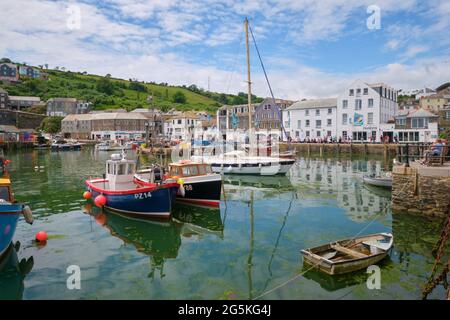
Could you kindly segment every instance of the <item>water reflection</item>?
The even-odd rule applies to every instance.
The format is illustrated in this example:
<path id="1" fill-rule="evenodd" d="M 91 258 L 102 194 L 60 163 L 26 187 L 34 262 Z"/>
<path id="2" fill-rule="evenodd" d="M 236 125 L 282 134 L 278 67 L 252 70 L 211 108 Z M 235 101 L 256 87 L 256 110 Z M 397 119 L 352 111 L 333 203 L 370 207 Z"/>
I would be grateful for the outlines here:
<path id="1" fill-rule="evenodd" d="M 352 220 L 358 222 L 370 221 L 379 217 L 384 216 L 388 213 L 390 206 L 390 192 L 373 188 L 367 187 L 362 183 L 362 178 L 365 174 L 380 173 L 384 168 L 381 161 L 363 160 L 329 159 L 300 158 L 291 169 L 289 178 L 292 184 L 297 187 L 301 197 L 306 198 L 332 199 L 337 201 L 338 206 L 346 210 L 348 217 Z"/>
<path id="2" fill-rule="evenodd" d="M 0 300 L 19 300 L 23 298 L 24 284 L 24 280 L 27 274 L 32 270 L 34 263 L 33 257 L 26 259 L 22 259 L 19 263 L 19 259 L 17 253 L 20 249 L 20 244 L 18 241 L 15 245 L 11 244 L 0 260 Z"/>

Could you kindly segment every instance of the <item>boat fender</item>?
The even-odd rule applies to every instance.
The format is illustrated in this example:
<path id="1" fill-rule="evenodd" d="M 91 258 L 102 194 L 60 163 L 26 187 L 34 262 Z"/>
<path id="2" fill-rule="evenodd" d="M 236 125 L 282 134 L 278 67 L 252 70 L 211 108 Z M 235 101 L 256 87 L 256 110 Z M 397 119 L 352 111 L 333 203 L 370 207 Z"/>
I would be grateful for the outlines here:
<path id="1" fill-rule="evenodd" d="M 242 169 L 242 164 L 240 163 L 239 165 L 239 169 Z"/>
<path id="2" fill-rule="evenodd" d="M 178 179 L 177 183 L 179 184 L 179 188 L 177 194 L 183 197 L 185 196 L 184 180 L 180 178 L 181 179 Z"/>
<path id="3" fill-rule="evenodd" d="M 262 163 L 259 163 L 259 169 L 263 168 L 262 167 Z"/>
<path id="4" fill-rule="evenodd" d="M 22 213 L 24 217 L 26 222 L 30 224 L 33 224 L 33 219 L 32 212 L 29 206 L 27 205 L 25 205 L 22 210 Z"/>
<path id="5" fill-rule="evenodd" d="M 227 168 L 227 172 L 231 172 L 232 170 L 232 166 L 231 165 Z"/>

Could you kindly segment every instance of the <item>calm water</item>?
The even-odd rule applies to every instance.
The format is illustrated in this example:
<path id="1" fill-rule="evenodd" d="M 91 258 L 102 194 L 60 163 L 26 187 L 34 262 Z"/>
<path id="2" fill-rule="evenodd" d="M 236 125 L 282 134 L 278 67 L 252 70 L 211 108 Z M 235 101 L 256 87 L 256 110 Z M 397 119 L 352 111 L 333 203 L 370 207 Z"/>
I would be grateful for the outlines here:
<path id="1" fill-rule="evenodd" d="M 390 214 L 390 193 L 386 191 L 364 187 L 361 180 L 364 174 L 387 169 L 388 164 L 380 160 L 300 158 L 287 177 L 225 177 L 226 200 L 222 201 L 220 210 L 213 210 L 183 207 L 176 208 L 173 221 L 167 222 L 142 222 L 91 209 L 82 198 L 84 179 L 102 175 L 108 154 L 86 149 L 80 152 L 65 152 L 35 151 L 6 154 L 12 161 L 10 168 L 16 198 L 29 204 L 33 210 L 35 222 L 31 227 L 23 221 L 19 224 L 14 240 L 19 242 L 17 256 L 13 253 L 0 275 L 0 299 L 247 299 L 260 297 L 264 299 L 418 299 L 433 262 L 431 250 L 440 232 L 440 223 L 417 217 Z M 365 284 L 367 275 L 364 271 L 346 276 L 334 278 L 315 272 L 307 272 L 276 290 L 272 289 L 301 273 L 303 268 L 299 249 L 354 235 L 360 233 L 389 232 L 395 235 L 395 247 L 392 256 L 381 264 L 381 290 L 368 290 Z M 81 290 L 68 290 L 66 286 L 67 275 L 66 270 L 69 265 L 79 265 L 82 273 Z M 34 236 L 38 230 L 44 230 L 51 236 L 45 247 L 34 244 Z M 444 298 L 444 288 L 438 287 L 431 298 Z"/>

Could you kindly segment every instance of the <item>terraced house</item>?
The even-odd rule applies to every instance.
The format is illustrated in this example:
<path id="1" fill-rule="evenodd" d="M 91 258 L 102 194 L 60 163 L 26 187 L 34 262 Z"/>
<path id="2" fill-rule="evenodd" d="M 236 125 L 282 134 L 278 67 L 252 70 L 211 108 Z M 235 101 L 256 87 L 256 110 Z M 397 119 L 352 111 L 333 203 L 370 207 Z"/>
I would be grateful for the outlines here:
<path id="1" fill-rule="evenodd" d="M 15 82 L 19 81 L 19 75 L 17 65 L 12 63 L 2 62 L 4 63 L 0 63 L 0 81 L 4 81 Z"/>
<path id="2" fill-rule="evenodd" d="M 294 101 L 278 99 L 267 98 L 255 109 L 255 129 L 281 129 L 283 111 L 294 103 Z"/>

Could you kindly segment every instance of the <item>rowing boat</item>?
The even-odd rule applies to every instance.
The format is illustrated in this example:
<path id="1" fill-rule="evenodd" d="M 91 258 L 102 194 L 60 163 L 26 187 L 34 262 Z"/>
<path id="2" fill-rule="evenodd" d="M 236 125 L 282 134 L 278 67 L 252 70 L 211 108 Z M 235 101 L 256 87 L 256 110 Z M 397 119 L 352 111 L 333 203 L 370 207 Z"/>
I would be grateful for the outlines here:
<path id="1" fill-rule="evenodd" d="M 363 269 L 375 264 L 384 259 L 391 251 L 393 244 L 393 235 L 389 233 L 379 233 L 370 235 L 342 240 L 311 248 L 300 250 L 304 258 L 304 263 L 331 275 L 343 274 Z"/>

